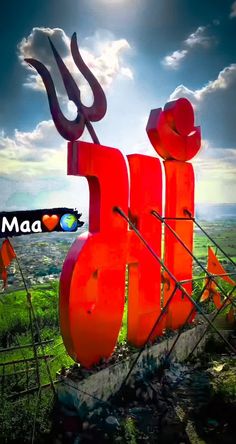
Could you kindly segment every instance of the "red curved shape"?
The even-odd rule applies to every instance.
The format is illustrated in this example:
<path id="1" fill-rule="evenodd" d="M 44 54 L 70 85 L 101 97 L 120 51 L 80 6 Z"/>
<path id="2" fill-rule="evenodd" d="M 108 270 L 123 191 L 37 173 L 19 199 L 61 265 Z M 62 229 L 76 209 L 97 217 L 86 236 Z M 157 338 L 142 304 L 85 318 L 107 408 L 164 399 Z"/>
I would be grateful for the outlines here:
<path id="1" fill-rule="evenodd" d="M 160 266 L 140 240 L 132 230 L 129 233 L 128 263 L 129 267 L 128 306 L 128 341 L 135 346 L 140 347 L 145 343 L 152 328 L 160 313 Z M 142 155 L 135 154 L 128 156 L 128 160 L 130 169 L 130 217 L 147 241 L 159 256 L 161 256 L 161 224 L 159 221 L 155 222 L 151 212 L 153 209 L 162 214 L 162 174 L 161 165 L 159 159 Z M 162 334 L 163 326 L 163 322 L 158 325 L 152 336 L 152 339 Z"/>
<path id="2" fill-rule="evenodd" d="M 124 306 L 125 282 L 125 268 L 127 253 L 127 223 L 117 214 L 113 210 L 113 206 L 119 206 L 127 213 L 128 191 L 128 184 L 127 169 L 124 157 L 118 150 L 84 142 L 77 142 L 68 144 L 68 174 L 86 176 L 90 189 L 90 232 L 78 237 L 69 251 L 64 263 L 60 280 L 60 323 L 63 339 L 68 352 L 72 358 L 87 367 L 99 362 L 100 358 L 109 358 L 115 346 L 121 325 Z"/>
<path id="3" fill-rule="evenodd" d="M 184 98 L 180 98 L 180 99 L 169 102 L 164 106 L 164 111 L 166 118 L 166 120 L 171 127 L 179 134 L 183 136 L 188 136 L 194 129 L 194 113 L 193 108 L 191 104 L 188 100 Z"/>
<path id="4" fill-rule="evenodd" d="M 187 161 L 193 158 L 198 152 L 201 146 L 201 134 L 200 127 L 194 127 L 194 117 L 192 105 L 187 99 L 178 99 L 178 100 L 165 104 L 164 112 L 161 108 L 151 111 L 146 129 L 149 138 L 154 148 L 159 155 L 166 160 L 174 159 L 181 161 Z"/>

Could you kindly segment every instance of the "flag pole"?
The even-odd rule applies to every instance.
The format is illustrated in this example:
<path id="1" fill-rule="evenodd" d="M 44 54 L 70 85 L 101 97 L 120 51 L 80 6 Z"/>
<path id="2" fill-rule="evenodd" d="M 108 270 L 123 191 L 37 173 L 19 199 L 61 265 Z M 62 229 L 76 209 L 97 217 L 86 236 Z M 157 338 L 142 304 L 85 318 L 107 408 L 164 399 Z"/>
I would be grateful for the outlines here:
<path id="1" fill-rule="evenodd" d="M 6 239 L 9 243 L 13 249 L 15 256 L 16 261 L 20 272 L 25 289 L 26 293 L 28 309 L 29 309 L 29 316 L 30 326 L 32 341 L 33 351 L 36 364 L 36 377 L 38 386 L 40 387 L 40 380 L 39 365 L 37 353 L 37 349 L 35 345 L 34 337 L 33 324 L 32 316 L 31 303 L 31 296 L 28 290 L 28 288 L 26 282 L 20 263 L 16 253 L 8 237 Z"/>
<path id="2" fill-rule="evenodd" d="M 6 238 L 13 249 L 15 256 L 16 261 L 20 272 L 26 293 L 29 310 L 30 325 L 32 340 L 33 349 L 34 355 L 36 362 L 36 375 L 39 388 L 41 387 L 40 378 L 39 368 L 39 364 L 37 352 L 37 349 L 35 345 L 34 337 L 33 324 L 33 319 L 35 324 L 35 325 L 39 339 L 40 344 L 43 352 L 45 355 L 45 352 L 41 339 L 40 331 L 36 317 L 34 311 L 32 303 L 31 293 L 29 292 L 27 284 L 24 275 L 23 271 L 21 267 L 19 259 L 9 239 L 7 238 Z M 54 394 L 56 393 L 54 385 L 49 366 L 48 365 L 47 359 L 45 358 L 45 362 L 49 378 Z"/>

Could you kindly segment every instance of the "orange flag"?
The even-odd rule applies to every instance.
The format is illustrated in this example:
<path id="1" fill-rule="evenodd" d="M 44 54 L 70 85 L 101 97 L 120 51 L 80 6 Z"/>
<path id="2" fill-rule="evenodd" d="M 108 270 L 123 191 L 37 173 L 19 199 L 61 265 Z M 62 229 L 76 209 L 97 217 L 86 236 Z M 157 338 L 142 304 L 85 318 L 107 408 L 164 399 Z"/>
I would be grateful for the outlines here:
<path id="1" fill-rule="evenodd" d="M 208 282 L 207 286 L 201 297 L 200 302 L 204 301 L 210 297 L 211 295 L 215 305 L 218 309 L 222 306 L 220 293 L 217 290 L 216 284 L 208 278 L 207 278 L 206 282 Z M 218 275 L 223 274 L 227 274 L 226 270 L 224 268 L 220 263 L 211 247 L 208 247 L 208 258 L 207 271 L 212 274 Z M 220 277 L 227 282 L 232 285 L 236 284 L 229 276 L 224 276 Z"/>
<path id="2" fill-rule="evenodd" d="M 7 267 L 11 264 L 12 260 L 16 257 L 16 254 L 9 240 L 7 239 L 8 240 L 4 240 L 0 249 L 0 276 L 2 279 L 4 283 L 4 288 L 6 287 L 7 281 Z"/>
<path id="3" fill-rule="evenodd" d="M 207 269 L 209 273 L 218 275 L 223 274 L 227 274 L 226 270 L 224 268 L 220 263 L 216 256 L 211 247 L 208 247 L 208 264 Z M 229 276 L 224 276 L 221 278 L 233 286 L 236 285 L 236 282 L 232 280 Z"/>

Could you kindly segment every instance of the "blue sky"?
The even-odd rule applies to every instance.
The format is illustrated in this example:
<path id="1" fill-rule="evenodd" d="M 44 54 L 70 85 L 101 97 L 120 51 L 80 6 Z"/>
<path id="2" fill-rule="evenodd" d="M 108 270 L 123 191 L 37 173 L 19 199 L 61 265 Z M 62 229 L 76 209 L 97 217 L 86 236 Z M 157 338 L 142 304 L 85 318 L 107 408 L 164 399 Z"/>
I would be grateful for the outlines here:
<path id="1" fill-rule="evenodd" d="M 81 86 L 83 101 L 88 104 L 91 99 L 89 88 L 79 76 L 70 58 L 68 45 L 72 33 L 76 31 L 83 56 L 103 86 L 107 95 L 108 109 L 105 118 L 94 126 L 102 144 L 119 148 L 124 154 L 137 152 L 152 155 L 156 155 L 146 135 L 145 129 L 150 109 L 164 106 L 168 100 L 180 97 L 188 97 L 195 107 L 197 124 L 202 126 L 202 150 L 194 161 L 196 176 L 196 202 L 236 203 L 236 104 L 236 2 L 225 0 L 205 1 L 189 0 L 35 0 L 12 1 L 1 4 L 0 27 L 1 32 L 0 109 L 0 184 L 1 188 L 0 209 L 7 210 L 59 206 L 71 206 L 83 209 L 87 207 L 88 193 L 85 179 L 66 176 L 66 142 L 57 133 L 51 121 L 46 95 L 38 77 L 23 61 L 23 57 L 33 57 L 48 65 L 57 86 L 62 108 L 68 116 L 73 116 L 73 107 L 69 104 L 55 67 L 47 37 L 49 35 L 66 61 L 77 81 Z M 83 140 L 91 140 L 85 132 Z"/>

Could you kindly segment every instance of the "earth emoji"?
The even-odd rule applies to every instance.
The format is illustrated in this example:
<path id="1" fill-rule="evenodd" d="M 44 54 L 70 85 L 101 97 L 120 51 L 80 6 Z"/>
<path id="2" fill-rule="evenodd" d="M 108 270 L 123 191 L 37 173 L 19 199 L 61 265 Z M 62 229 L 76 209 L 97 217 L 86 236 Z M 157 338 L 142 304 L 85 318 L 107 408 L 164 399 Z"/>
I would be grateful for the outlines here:
<path id="1" fill-rule="evenodd" d="M 74 214 L 65 213 L 61 218 L 60 221 L 61 229 L 62 227 L 63 231 L 72 232 L 77 230 L 78 223 L 77 218 Z"/>

